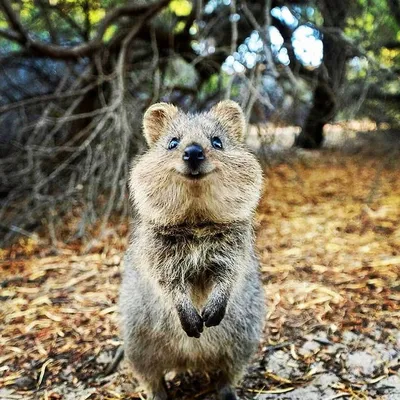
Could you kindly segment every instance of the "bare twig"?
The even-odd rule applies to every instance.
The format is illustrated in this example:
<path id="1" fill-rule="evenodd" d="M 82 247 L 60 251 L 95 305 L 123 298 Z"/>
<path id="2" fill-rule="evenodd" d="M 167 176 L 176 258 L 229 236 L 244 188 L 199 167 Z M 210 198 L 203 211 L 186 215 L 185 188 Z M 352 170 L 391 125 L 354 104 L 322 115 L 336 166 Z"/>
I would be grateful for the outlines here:
<path id="1" fill-rule="evenodd" d="M 125 16 L 131 16 L 140 17 L 140 25 L 142 26 L 150 18 L 168 4 L 170 0 L 161 0 L 150 5 L 141 5 L 131 4 L 116 8 L 109 12 L 100 24 L 94 38 L 87 42 L 71 47 L 65 47 L 57 45 L 49 44 L 30 38 L 20 21 L 20 19 L 12 8 L 8 0 L 0 0 L 0 4 L 4 11 L 10 24 L 14 31 L 12 36 L 14 40 L 25 46 L 28 49 L 43 55 L 51 57 L 55 59 L 75 59 L 89 56 L 99 50 L 104 45 L 103 41 L 103 37 L 108 27 L 118 19 Z"/>
<path id="2" fill-rule="evenodd" d="M 37 104 L 43 102 L 49 102 L 55 100 L 65 99 L 73 97 L 78 97 L 82 96 L 94 88 L 98 86 L 101 82 L 97 81 L 90 84 L 84 88 L 79 90 L 74 91 L 70 91 L 63 93 L 57 93 L 57 92 L 45 95 L 35 96 L 35 97 L 10 104 L 0 107 L 0 114 L 11 111 L 17 108 L 21 108 L 26 107 Z M 115 79 L 112 75 L 105 78 L 104 81 Z"/>
<path id="3" fill-rule="evenodd" d="M 253 14 L 248 7 L 245 1 L 243 1 L 242 6 L 243 11 L 245 15 L 248 19 L 250 23 L 260 34 L 261 39 L 263 43 L 263 46 L 266 59 L 267 69 L 270 74 L 274 77 L 278 77 L 280 75 L 276 69 L 271 50 L 271 43 L 269 31 L 270 23 L 271 17 L 270 19 L 271 0 L 266 0 L 266 19 L 265 28 L 261 27 L 257 21 Z"/>
<path id="4" fill-rule="evenodd" d="M 238 34 L 237 20 L 236 16 L 237 12 L 236 4 L 236 0 L 231 0 L 230 5 L 230 11 L 231 33 L 231 41 L 230 54 L 233 55 L 237 48 Z M 229 99 L 231 95 L 231 91 L 234 77 L 232 74 L 229 78 L 225 94 L 225 99 Z"/>
<path id="5" fill-rule="evenodd" d="M 156 102 L 159 98 L 160 94 L 160 88 L 161 80 L 159 66 L 159 53 L 158 49 L 157 40 L 154 28 L 151 28 L 151 42 L 153 54 L 153 58 L 151 68 L 151 70 L 155 72 L 153 72 L 153 94 L 151 99 L 151 103 L 152 103 Z"/>

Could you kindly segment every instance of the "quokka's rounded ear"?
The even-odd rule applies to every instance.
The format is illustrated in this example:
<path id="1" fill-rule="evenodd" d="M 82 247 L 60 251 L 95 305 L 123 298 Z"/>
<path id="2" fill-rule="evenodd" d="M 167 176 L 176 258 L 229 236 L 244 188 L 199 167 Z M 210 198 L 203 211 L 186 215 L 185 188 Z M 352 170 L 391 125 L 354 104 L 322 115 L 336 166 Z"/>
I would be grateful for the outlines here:
<path id="1" fill-rule="evenodd" d="M 145 113 L 143 119 L 143 129 L 145 138 L 149 146 L 153 145 L 165 131 L 167 127 L 171 122 L 178 112 L 178 108 L 171 104 L 165 103 L 156 103 L 148 108 Z"/>
<path id="2" fill-rule="evenodd" d="M 242 109 L 239 104 L 231 100 L 226 100 L 220 102 L 211 109 L 210 111 L 217 119 L 228 132 L 230 134 L 234 136 L 237 140 L 242 141 L 244 140 L 245 130 L 245 118 Z"/>

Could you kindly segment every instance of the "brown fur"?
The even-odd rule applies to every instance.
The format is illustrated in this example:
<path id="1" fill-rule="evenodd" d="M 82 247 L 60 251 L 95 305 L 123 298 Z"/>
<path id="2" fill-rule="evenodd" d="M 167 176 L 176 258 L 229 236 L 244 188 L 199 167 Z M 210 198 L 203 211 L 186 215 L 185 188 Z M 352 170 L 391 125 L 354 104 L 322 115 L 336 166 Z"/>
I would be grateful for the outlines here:
<path id="1" fill-rule="evenodd" d="M 260 337 L 263 319 L 263 298 L 256 258 L 254 254 L 252 221 L 260 193 L 262 178 L 260 166 L 254 156 L 247 151 L 242 142 L 244 133 L 244 118 L 240 107 L 234 102 L 224 101 L 207 113 L 196 115 L 189 115 L 168 104 L 162 103 L 150 107 L 144 117 L 144 133 L 150 149 L 135 162 L 132 169 L 130 183 L 131 196 L 137 212 L 132 241 L 126 257 L 126 269 L 121 291 L 121 304 L 126 354 L 138 376 L 147 386 L 150 393 L 159 400 L 167 397 L 161 381 L 163 374 L 169 370 L 199 369 L 218 374 L 216 385 L 220 396 L 226 399 L 236 398 L 232 386 L 240 377 L 244 367 L 253 353 Z M 193 179 L 182 157 L 184 149 L 194 142 L 203 148 L 205 159 L 201 165 L 201 179 Z M 211 139 L 217 135 L 223 143 L 223 150 L 212 148 Z M 179 147 L 168 151 L 168 144 L 173 137 L 180 139 Z"/>
<path id="2" fill-rule="evenodd" d="M 144 220 L 162 225 L 170 225 L 201 222 L 224 223 L 251 218 L 258 201 L 262 177 L 260 167 L 254 156 L 245 149 L 242 142 L 244 125 L 244 118 L 237 103 L 229 102 L 220 103 L 208 113 L 199 115 L 187 115 L 172 106 L 164 106 L 163 113 L 164 117 L 161 122 L 157 114 L 157 123 L 149 120 L 155 117 L 152 108 L 144 115 L 144 132 L 151 149 L 138 160 L 132 169 L 130 184 L 131 191 L 135 205 Z M 174 137 L 183 138 L 180 145 L 183 149 L 185 145 L 195 141 L 205 148 L 206 162 L 204 169 L 209 175 L 199 181 L 191 181 L 184 177 L 185 167 L 182 162 L 182 153 L 178 151 L 170 152 L 165 150 L 169 140 Z M 226 140 L 226 149 L 222 152 L 214 150 L 210 145 L 210 138 L 214 134 Z M 231 132 L 229 128 L 234 122 L 237 126 Z M 223 107 L 223 103 L 228 103 L 227 108 Z M 232 117 L 231 123 L 226 122 Z"/>

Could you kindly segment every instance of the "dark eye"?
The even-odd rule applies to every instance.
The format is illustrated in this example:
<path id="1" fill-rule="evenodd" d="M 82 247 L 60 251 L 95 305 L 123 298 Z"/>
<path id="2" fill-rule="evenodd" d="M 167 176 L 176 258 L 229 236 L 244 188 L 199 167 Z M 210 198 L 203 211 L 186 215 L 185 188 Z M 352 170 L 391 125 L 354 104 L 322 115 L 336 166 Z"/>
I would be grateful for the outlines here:
<path id="1" fill-rule="evenodd" d="M 174 138 L 171 139 L 168 145 L 168 149 L 171 150 L 176 148 L 179 144 L 179 139 L 174 137 Z"/>
<path id="2" fill-rule="evenodd" d="M 216 149 L 222 150 L 223 146 L 222 147 L 222 142 L 219 137 L 213 137 L 211 140 L 211 142 L 212 146 Z"/>

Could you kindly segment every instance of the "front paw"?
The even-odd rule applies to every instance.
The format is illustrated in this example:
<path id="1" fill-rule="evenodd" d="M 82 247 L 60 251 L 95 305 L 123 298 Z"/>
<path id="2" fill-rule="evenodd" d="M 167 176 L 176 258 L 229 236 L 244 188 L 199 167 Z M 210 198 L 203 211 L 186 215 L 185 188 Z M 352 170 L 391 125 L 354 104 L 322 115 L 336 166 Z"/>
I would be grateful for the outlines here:
<path id="1" fill-rule="evenodd" d="M 206 305 L 202 313 L 202 318 L 206 327 L 210 327 L 219 325 L 225 315 L 226 308 L 227 302 L 220 299 L 211 299 Z"/>
<path id="2" fill-rule="evenodd" d="M 194 308 L 178 308 L 178 315 L 183 329 L 189 337 L 200 338 L 200 335 L 203 331 L 203 320 Z"/>

